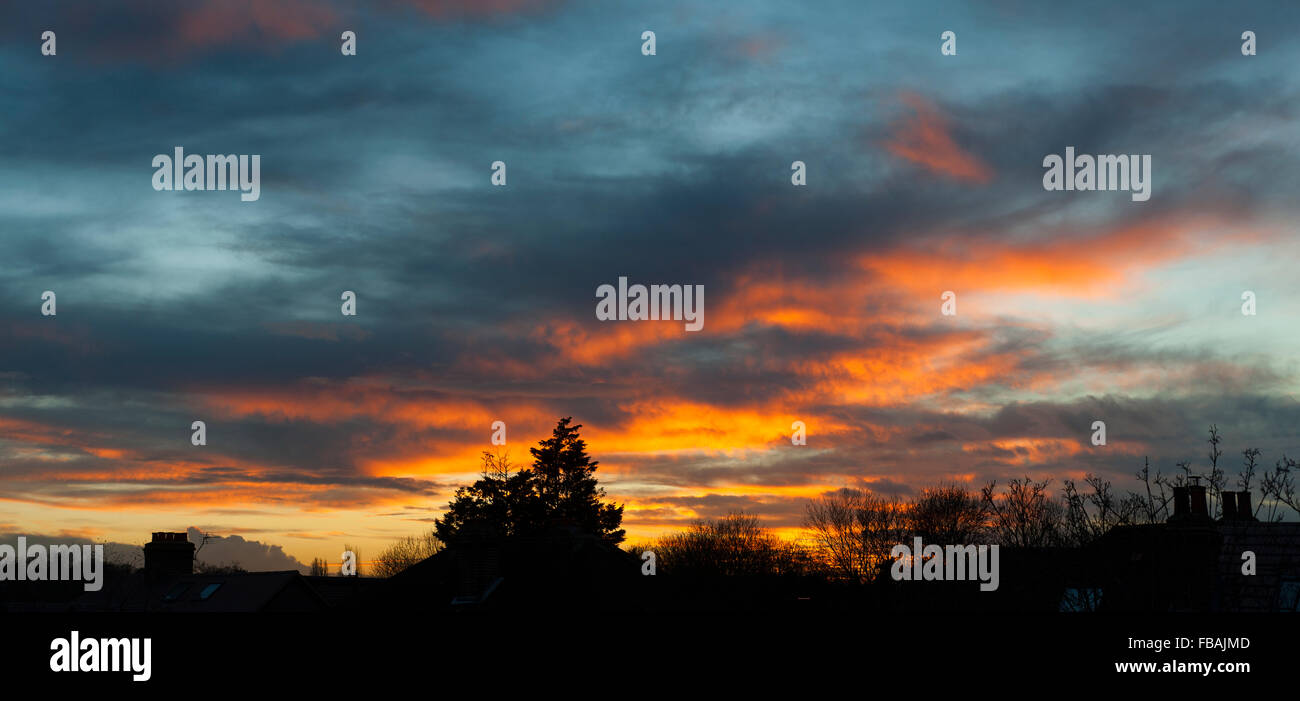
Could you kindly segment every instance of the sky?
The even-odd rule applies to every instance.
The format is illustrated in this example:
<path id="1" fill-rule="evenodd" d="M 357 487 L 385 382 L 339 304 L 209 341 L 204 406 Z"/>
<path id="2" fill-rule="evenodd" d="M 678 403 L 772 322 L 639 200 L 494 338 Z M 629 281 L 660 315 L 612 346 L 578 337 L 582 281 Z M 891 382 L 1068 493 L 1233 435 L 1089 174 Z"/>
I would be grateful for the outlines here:
<path id="1" fill-rule="evenodd" d="M 1011 0 L 919 3 L 498 0 L 198 0 L 128 3 L 0 2 L 0 533 L 142 544 L 152 531 L 197 529 L 251 543 L 245 562 L 338 561 L 345 543 L 373 555 L 394 539 L 428 530 L 456 489 L 479 476 L 481 451 L 503 449 L 520 465 L 560 417 L 573 416 L 633 542 L 740 509 L 795 537 L 808 499 L 847 486 L 907 497 L 930 485 L 1028 477 L 1061 483 L 1093 472 L 1127 489 L 1145 457 L 1168 473 L 1183 459 L 1206 471 L 1206 428 L 1215 423 L 1225 438 L 1223 464 L 1234 471 L 1245 448 L 1260 448 L 1264 465 L 1300 452 L 1299 278 L 1300 140 L 1300 6 L 1292 2 L 1062 3 Z M 260 154 L 261 198 L 246 203 L 233 191 L 155 191 L 153 157 L 180 146 L 189 154 Z M 631 283 L 703 285 L 705 326 L 692 333 L 679 321 L 598 321 L 595 290 L 623 276 Z M 1044 156 L 1076 153 L 1151 155 L 1151 194 L 1044 190 Z M 207 445 L 191 445 L 192 421 L 206 422 Z M 493 421 L 506 422 L 506 446 L 491 445 Z M 57 33 L 56 55 L 41 55 L 43 31 Z M 341 54 L 342 32 L 356 32 L 356 56 Z M 57 315 L 40 313 L 45 290 L 57 293 Z M 356 316 L 341 313 L 343 291 L 356 292 Z M 1242 55 L 1245 30 L 1257 33 L 1257 55 Z M 956 55 L 941 54 L 942 32 L 956 33 Z M 791 183 L 793 161 L 806 163 L 806 186 Z M 506 186 L 492 185 L 493 162 L 507 164 Z M 792 445 L 793 422 L 807 425 L 807 445 Z M 956 315 L 941 313 L 943 292 L 956 293 Z M 1096 420 L 1106 422 L 1106 445 L 1091 443 Z M 643 31 L 655 32 L 655 55 L 643 54 Z M 1242 314 L 1243 292 L 1254 293 L 1256 314 Z"/>

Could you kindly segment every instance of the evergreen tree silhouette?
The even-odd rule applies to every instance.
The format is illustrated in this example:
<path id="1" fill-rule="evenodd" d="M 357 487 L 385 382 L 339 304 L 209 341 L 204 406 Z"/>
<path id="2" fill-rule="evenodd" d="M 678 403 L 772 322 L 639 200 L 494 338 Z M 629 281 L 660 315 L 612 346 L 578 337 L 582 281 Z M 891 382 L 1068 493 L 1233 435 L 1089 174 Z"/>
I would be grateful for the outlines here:
<path id="1" fill-rule="evenodd" d="M 620 528 L 624 507 L 601 501 L 607 495 L 594 476 L 598 463 L 587 454 L 585 442 L 579 436 L 581 425 L 571 425 L 572 417 L 564 417 L 558 421 L 551 437 L 543 440 L 529 450 L 534 460 L 531 468 L 509 473 L 501 458 L 484 452 L 485 476 L 470 486 L 458 489 L 444 516 L 435 521 L 435 533 L 444 542 L 451 543 L 466 525 L 473 523 L 478 528 L 503 536 L 522 536 L 539 535 L 555 525 L 570 525 L 613 544 L 621 543 L 626 532 Z"/>

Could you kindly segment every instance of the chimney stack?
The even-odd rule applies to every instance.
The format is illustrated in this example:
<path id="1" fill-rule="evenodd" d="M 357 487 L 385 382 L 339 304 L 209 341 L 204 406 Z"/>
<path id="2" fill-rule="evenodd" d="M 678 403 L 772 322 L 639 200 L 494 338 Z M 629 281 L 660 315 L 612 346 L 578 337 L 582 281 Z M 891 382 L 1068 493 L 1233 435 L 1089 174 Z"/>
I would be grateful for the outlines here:
<path id="1" fill-rule="evenodd" d="M 1239 519 L 1253 521 L 1254 519 L 1250 493 L 1247 489 L 1237 493 L 1237 514 Z"/>
<path id="2" fill-rule="evenodd" d="M 164 576 L 189 575 L 193 573 L 194 544 L 188 540 L 187 533 L 181 532 L 154 532 L 150 543 L 144 545 L 145 573 L 152 577 Z"/>
<path id="3" fill-rule="evenodd" d="M 1180 520 L 1190 516 L 1190 500 L 1187 486 L 1177 486 L 1173 488 L 1174 494 L 1174 513 L 1171 518 Z"/>
<path id="4" fill-rule="evenodd" d="M 1221 520 L 1226 521 L 1234 521 L 1238 519 L 1238 508 L 1237 493 L 1230 491 L 1223 491 L 1221 494 L 1222 515 Z"/>
<path id="5" fill-rule="evenodd" d="M 1206 500 L 1206 488 L 1199 484 L 1194 484 L 1188 487 L 1188 492 L 1190 500 L 1191 516 L 1198 519 L 1209 519 Z"/>

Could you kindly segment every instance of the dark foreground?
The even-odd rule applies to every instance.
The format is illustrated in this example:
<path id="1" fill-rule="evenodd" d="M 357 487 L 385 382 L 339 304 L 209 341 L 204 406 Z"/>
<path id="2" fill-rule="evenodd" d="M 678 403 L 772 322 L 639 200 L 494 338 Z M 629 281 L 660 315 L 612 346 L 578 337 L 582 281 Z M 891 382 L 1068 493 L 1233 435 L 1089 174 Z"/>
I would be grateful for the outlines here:
<path id="1" fill-rule="evenodd" d="M 759 691 L 777 681 L 805 685 L 809 693 L 848 683 L 851 688 L 901 685 L 939 691 L 970 692 L 1008 687 L 1045 690 L 1083 684 L 1095 692 L 1153 683 L 1188 685 L 1214 680 L 1239 686 L 1294 678 L 1300 621 L 1290 615 L 1186 614 L 1108 616 L 1101 614 L 874 614 L 784 613 L 526 616 L 473 613 L 458 616 L 336 614 L 7 614 L 0 617 L 0 672 L 49 692 L 82 685 L 103 689 L 122 687 L 146 693 L 168 690 L 241 692 L 368 689 L 386 695 L 415 687 L 440 698 L 467 683 L 489 698 L 518 688 L 567 690 L 584 695 L 622 696 L 637 689 L 673 694 L 740 689 Z M 80 638 L 150 638 L 152 650 L 150 680 L 133 683 L 130 672 L 52 672 L 50 642 L 76 630 Z M 1170 663 L 1170 671 L 1118 672 L 1116 662 Z M 1248 663 L 1250 671 L 1190 670 L 1178 664 Z"/>

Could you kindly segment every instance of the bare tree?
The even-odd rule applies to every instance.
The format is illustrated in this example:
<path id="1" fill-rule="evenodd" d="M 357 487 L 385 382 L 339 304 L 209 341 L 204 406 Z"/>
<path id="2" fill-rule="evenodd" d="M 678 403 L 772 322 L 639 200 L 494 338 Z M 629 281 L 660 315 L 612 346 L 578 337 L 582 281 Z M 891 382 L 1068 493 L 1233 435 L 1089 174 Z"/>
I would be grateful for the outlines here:
<path id="1" fill-rule="evenodd" d="M 1293 471 L 1300 467 L 1296 460 L 1290 459 L 1284 454 L 1276 463 L 1273 472 L 1265 471 L 1261 477 L 1261 498 L 1259 508 L 1263 508 L 1265 501 L 1269 503 L 1266 521 L 1278 521 L 1282 519 L 1282 508 L 1283 504 L 1300 515 L 1300 498 L 1297 497 Z"/>
<path id="2" fill-rule="evenodd" d="M 443 548 L 443 544 L 431 529 L 428 533 L 418 536 L 408 536 L 398 540 L 383 550 L 371 564 L 370 576 L 379 577 L 390 577 L 434 555 Z"/>
<path id="3" fill-rule="evenodd" d="M 196 562 L 194 570 L 194 574 L 215 575 L 238 574 L 246 573 L 248 571 L 242 567 L 238 560 L 219 564 L 214 564 L 206 562 Z"/>
<path id="4" fill-rule="evenodd" d="M 482 474 L 484 478 L 503 482 L 509 479 L 510 472 L 513 466 L 510 460 L 508 451 L 500 451 L 494 452 L 482 451 Z"/>
<path id="5" fill-rule="evenodd" d="M 863 500 L 863 507 L 857 514 L 860 529 L 862 560 L 868 579 L 874 579 L 880 572 L 880 565 L 893 560 L 890 554 L 894 546 L 904 541 L 906 532 L 910 529 L 910 505 L 905 503 L 896 496 L 887 498 L 874 494 L 868 494 Z"/>
<path id="6" fill-rule="evenodd" d="M 201 538 L 200 542 L 193 552 L 192 558 L 196 572 L 201 566 L 198 559 L 198 556 L 203 547 L 211 541 L 220 539 L 220 537 L 209 533 L 204 533 L 200 532 Z"/>
<path id="7" fill-rule="evenodd" d="M 1251 483 L 1254 478 L 1257 465 L 1257 461 L 1261 453 L 1259 449 L 1251 448 L 1242 451 L 1243 459 L 1243 467 L 1238 479 L 1238 486 L 1241 491 L 1248 491 L 1251 489 Z"/>
<path id="8" fill-rule="evenodd" d="M 1065 511 L 1062 505 L 1052 499 L 1048 490 L 1050 480 L 1035 482 L 1026 476 L 1023 480 L 1012 478 L 1005 493 L 997 495 L 995 482 L 991 482 L 981 490 L 984 506 L 989 515 L 994 538 L 1000 544 L 1012 547 L 1046 547 L 1059 544 L 1062 539 L 1062 531 Z"/>
<path id="9" fill-rule="evenodd" d="M 104 546 L 106 564 L 114 566 L 128 573 L 142 568 L 144 563 L 143 552 L 143 546 L 124 546 L 102 539 L 95 542 Z"/>
<path id="10" fill-rule="evenodd" d="M 1210 499 L 1209 512 L 1212 518 L 1219 518 L 1222 514 L 1222 495 L 1223 489 L 1226 485 L 1226 476 L 1223 470 L 1219 468 L 1218 461 L 1222 454 L 1219 444 L 1223 441 L 1216 425 L 1212 424 L 1209 429 L 1209 438 L 1206 442 L 1210 444 L 1209 456 L 1211 467 L 1210 473 L 1206 476 L 1208 487 L 1207 491 Z"/>
<path id="11" fill-rule="evenodd" d="M 1164 475 L 1157 469 L 1153 475 L 1148 457 L 1144 457 L 1143 468 L 1136 474 L 1136 478 L 1143 486 L 1143 492 L 1130 499 L 1138 506 L 1134 515 L 1135 520 L 1144 523 L 1157 523 L 1165 521 L 1170 515 L 1169 507 L 1172 502 L 1172 490 L 1174 486 L 1181 486 L 1185 479 L 1181 476 L 1176 476 L 1172 479 Z"/>
<path id="12" fill-rule="evenodd" d="M 811 532 L 814 547 L 824 562 L 838 578 L 861 582 L 874 579 L 881 563 L 891 560 L 889 554 L 893 547 L 905 539 L 909 524 L 909 507 L 895 497 L 886 498 L 876 494 L 855 489 L 842 489 L 813 500 L 808 504 L 805 525 Z"/>
<path id="13" fill-rule="evenodd" d="M 716 520 L 703 520 L 692 524 L 687 531 L 661 537 L 653 547 L 659 567 L 664 571 L 677 574 L 747 576 L 804 574 L 813 569 L 813 559 L 800 545 L 785 542 L 760 524 L 756 516 L 735 512 Z"/>
<path id="14" fill-rule="evenodd" d="M 927 541 L 948 544 L 975 543 L 985 527 L 988 514 L 983 500 L 961 485 L 950 484 L 937 487 L 925 488 L 908 510 L 910 530 Z"/>
<path id="15" fill-rule="evenodd" d="M 811 533 L 816 548 L 832 571 L 842 578 L 860 582 L 866 574 L 867 559 L 864 547 L 864 534 L 861 513 L 866 507 L 867 496 L 862 490 L 844 488 L 812 500 L 806 506 L 805 526 Z"/>
<path id="16" fill-rule="evenodd" d="M 1074 546 L 1086 545 L 1116 526 L 1132 524 L 1139 521 L 1144 509 L 1142 497 L 1133 493 L 1121 498 L 1113 493 L 1110 482 L 1091 474 L 1086 474 L 1084 482 L 1088 490 L 1081 491 L 1073 480 L 1064 480 L 1064 540 L 1066 544 Z"/>

